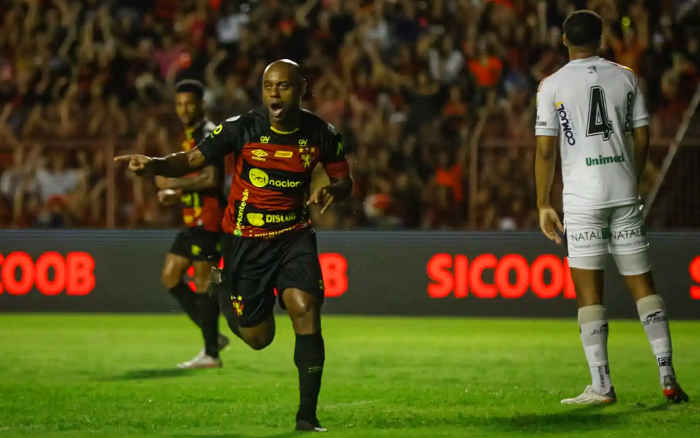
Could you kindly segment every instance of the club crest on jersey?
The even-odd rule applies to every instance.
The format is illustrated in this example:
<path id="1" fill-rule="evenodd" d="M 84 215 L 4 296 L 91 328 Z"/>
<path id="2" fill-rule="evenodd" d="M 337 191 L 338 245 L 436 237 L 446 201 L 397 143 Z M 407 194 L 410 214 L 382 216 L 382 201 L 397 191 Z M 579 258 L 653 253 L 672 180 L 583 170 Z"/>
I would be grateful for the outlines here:
<path id="1" fill-rule="evenodd" d="M 301 154 L 301 157 L 304 168 L 309 168 L 311 165 L 311 155 L 309 154 Z"/>
<path id="2" fill-rule="evenodd" d="M 270 136 L 261 136 L 260 139 L 260 143 L 267 144 L 270 142 Z"/>
<path id="3" fill-rule="evenodd" d="M 312 147 L 301 146 L 301 139 L 300 141 L 300 145 L 299 149 L 300 157 L 302 161 L 304 168 L 309 168 L 311 165 L 311 161 L 312 157 L 315 152 L 316 148 Z"/>
<path id="4" fill-rule="evenodd" d="M 238 317 L 242 316 L 243 315 L 244 307 L 243 298 L 240 296 L 232 296 L 234 295 L 230 296 L 230 301 L 231 299 L 233 309 Z"/>
<path id="5" fill-rule="evenodd" d="M 252 151 L 251 150 L 252 159 L 260 161 L 266 161 L 266 158 L 269 154 L 265 151 L 261 149 L 256 149 Z"/>
<path id="6" fill-rule="evenodd" d="M 308 139 L 304 138 L 300 138 L 298 141 L 298 144 L 301 146 L 306 146 L 308 143 Z"/>
<path id="7" fill-rule="evenodd" d="M 558 113 L 562 130 L 568 144 L 572 146 L 576 143 L 575 139 L 575 135 L 573 123 L 569 120 L 567 111 L 563 103 L 564 102 L 556 102 L 555 107 Z"/>

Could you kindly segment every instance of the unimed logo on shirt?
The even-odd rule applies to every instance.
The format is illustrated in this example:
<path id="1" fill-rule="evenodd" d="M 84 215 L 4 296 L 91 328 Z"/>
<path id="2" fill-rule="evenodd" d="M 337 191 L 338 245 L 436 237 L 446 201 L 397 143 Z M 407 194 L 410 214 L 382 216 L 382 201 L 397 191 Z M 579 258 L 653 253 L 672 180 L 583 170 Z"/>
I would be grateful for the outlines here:
<path id="1" fill-rule="evenodd" d="M 65 291 L 66 295 L 81 296 L 90 294 L 94 289 L 96 282 L 94 274 L 95 263 L 92 255 L 86 252 L 70 252 L 65 255 L 52 251 L 43 252 L 35 261 L 28 253 L 21 251 L 15 251 L 4 255 L 0 253 L 0 294 L 5 293 L 12 295 L 25 295 L 35 288 L 42 294 L 49 296 L 58 295 Z"/>

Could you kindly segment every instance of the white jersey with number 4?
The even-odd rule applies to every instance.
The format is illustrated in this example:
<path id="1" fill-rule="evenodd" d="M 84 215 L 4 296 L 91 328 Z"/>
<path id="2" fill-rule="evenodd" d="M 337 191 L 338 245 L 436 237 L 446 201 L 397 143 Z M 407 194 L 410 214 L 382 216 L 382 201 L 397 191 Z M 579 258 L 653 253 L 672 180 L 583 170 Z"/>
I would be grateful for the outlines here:
<path id="1" fill-rule="evenodd" d="M 541 81 L 537 95 L 537 115 L 535 130 L 536 136 L 559 136 L 564 189 L 563 198 L 565 211 L 604 208 L 637 202 L 638 193 L 634 157 L 634 146 L 631 136 L 632 129 L 648 125 L 648 115 L 636 76 L 631 69 L 598 57 L 594 56 L 582 59 L 572 60 L 556 72 Z"/>

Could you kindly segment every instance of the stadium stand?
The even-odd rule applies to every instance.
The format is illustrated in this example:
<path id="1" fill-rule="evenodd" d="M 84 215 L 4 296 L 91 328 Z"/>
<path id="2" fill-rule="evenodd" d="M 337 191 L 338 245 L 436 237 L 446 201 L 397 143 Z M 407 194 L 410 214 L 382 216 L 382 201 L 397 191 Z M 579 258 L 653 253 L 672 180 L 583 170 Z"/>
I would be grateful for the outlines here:
<path id="1" fill-rule="evenodd" d="M 171 105 L 173 82 L 184 77 L 199 77 L 207 83 L 206 105 L 211 118 L 217 121 L 256 105 L 261 68 L 272 59 L 287 57 L 303 63 L 312 88 L 304 104 L 343 131 L 356 182 L 354 201 L 333 208 L 316 222 L 320 228 L 345 229 L 356 227 L 446 229 L 536 229 L 533 168 L 534 95 L 539 81 L 565 63 L 566 54 L 561 43 L 561 21 L 573 8 L 588 7 L 600 12 L 606 23 L 603 56 L 634 68 L 641 78 L 653 119 L 654 145 L 666 147 L 697 85 L 700 60 L 700 23 L 696 1 L 434 0 L 428 2 L 375 0 L 237 1 L 215 0 L 42 1 L 14 0 L 1 12 L 0 51 L 0 227 L 168 227 L 178 223 L 174 210 L 158 206 L 153 185 L 112 170 L 108 159 L 116 150 L 162 154 L 179 149 L 181 130 Z M 685 203 L 682 190 L 661 198 L 658 209 L 649 219 L 654 227 L 688 226 L 680 217 L 700 217 L 700 208 L 679 215 L 677 205 Z M 686 153 L 673 175 L 687 187 L 700 160 L 700 147 Z M 664 150 L 657 146 L 644 176 L 642 190 L 653 184 Z M 693 126 L 687 136 L 698 147 L 700 132 Z"/>

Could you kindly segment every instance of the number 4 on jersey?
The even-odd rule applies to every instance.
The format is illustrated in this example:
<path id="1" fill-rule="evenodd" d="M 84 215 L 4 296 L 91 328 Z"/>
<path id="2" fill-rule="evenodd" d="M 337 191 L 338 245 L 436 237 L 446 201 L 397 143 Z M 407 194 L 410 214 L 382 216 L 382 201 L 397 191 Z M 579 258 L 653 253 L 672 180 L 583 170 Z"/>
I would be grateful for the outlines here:
<path id="1" fill-rule="evenodd" d="M 605 141 L 609 140 L 610 135 L 613 131 L 611 122 L 608 117 L 604 91 L 601 86 L 593 86 L 590 90 L 589 111 L 587 131 L 586 136 L 603 135 L 603 140 Z"/>

